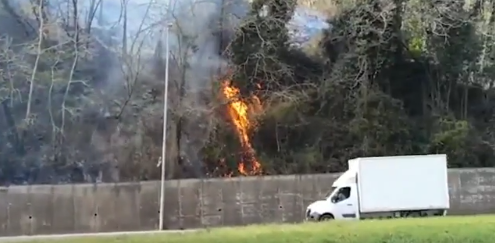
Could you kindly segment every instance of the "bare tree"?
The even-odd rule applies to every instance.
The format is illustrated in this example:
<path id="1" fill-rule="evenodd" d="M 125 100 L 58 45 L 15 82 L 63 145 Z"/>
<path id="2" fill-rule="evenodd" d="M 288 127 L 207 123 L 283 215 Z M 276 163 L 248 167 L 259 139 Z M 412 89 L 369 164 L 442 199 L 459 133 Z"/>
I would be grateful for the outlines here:
<path id="1" fill-rule="evenodd" d="M 39 61 L 42 54 L 42 45 L 44 37 L 44 31 L 45 25 L 44 21 L 47 18 L 43 17 L 44 10 L 44 6 L 45 2 L 43 0 L 39 0 L 38 7 L 38 12 L 37 10 L 38 16 L 39 25 L 38 28 L 38 43 L 36 49 L 36 58 L 33 69 L 32 74 L 30 81 L 29 91 L 25 119 L 27 120 L 30 118 L 31 108 L 32 99 L 34 88 L 35 79 L 38 68 Z"/>

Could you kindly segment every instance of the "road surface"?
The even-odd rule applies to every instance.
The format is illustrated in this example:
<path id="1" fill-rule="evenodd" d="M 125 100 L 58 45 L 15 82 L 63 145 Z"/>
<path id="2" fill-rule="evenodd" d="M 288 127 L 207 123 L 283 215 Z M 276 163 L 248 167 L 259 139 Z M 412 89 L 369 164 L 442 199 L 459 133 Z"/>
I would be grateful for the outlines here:
<path id="1" fill-rule="evenodd" d="M 172 230 L 160 231 L 154 230 L 156 231 L 143 231 L 121 232 L 95 233 L 73 234 L 44 235 L 20 236 L 4 237 L 0 237 L 0 243 L 13 242 L 24 242 L 44 240 L 70 238 L 96 237 L 100 237 L 123 236 L 129 235 L 152 234 L 176 234 L 196 232 L 200 230 Z"/>

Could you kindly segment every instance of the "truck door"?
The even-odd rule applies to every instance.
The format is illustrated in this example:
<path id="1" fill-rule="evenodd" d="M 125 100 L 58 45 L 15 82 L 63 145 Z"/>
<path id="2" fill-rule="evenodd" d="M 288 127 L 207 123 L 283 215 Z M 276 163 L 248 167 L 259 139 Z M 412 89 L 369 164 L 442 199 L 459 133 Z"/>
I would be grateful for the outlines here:
<path id="1" fill-rule="evenodd" d="M 335 205 L 335 213 L 340 215 L 344 220 L 351 220 L 356 219 L 356 208 L 354 204 L 355 204 L 357 199 L 356 196 L 356 192 L 353 191 L 353 189 L 356 189 L 349 186 L 347 186 L 345 187 L 341 187 L 332 200 Z"/>

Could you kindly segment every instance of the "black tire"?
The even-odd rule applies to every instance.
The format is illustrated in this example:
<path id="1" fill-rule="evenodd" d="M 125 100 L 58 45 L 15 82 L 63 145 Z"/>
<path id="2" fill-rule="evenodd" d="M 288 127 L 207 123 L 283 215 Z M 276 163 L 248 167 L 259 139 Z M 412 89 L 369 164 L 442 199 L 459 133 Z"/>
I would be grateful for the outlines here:
<path id="1" fill-rule="evenodd" d="M 330 214 L 325 214 L 321 215 L 318 219 L 320 221 L 329 221 L 334 220 L 334 216 Z"/>
<path id="2" fill-rule="evenodd" d="M 409 212 L 406 217 L 413 218 L 417 218 L 422 217 L 422 212 L 418 211 L 412 211 L 414 212 Z"/>

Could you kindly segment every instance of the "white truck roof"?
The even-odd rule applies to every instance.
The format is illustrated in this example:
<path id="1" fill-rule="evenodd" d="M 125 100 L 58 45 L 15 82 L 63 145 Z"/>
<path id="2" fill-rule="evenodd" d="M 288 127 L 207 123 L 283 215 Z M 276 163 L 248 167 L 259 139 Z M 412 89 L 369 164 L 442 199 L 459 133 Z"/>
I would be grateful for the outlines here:
<path id="1" fill-rule="evenodd" d="M 406 210 L 445 209 L 450 208 L 449 199 L 447 164 L 447 158 L 446 154 L 436 155 L 400 156 L 360 158 L 349 161 L 349 171 L 357 171 L 357 177 L 359 201 L 359 210 L 363 213 Z"/>

